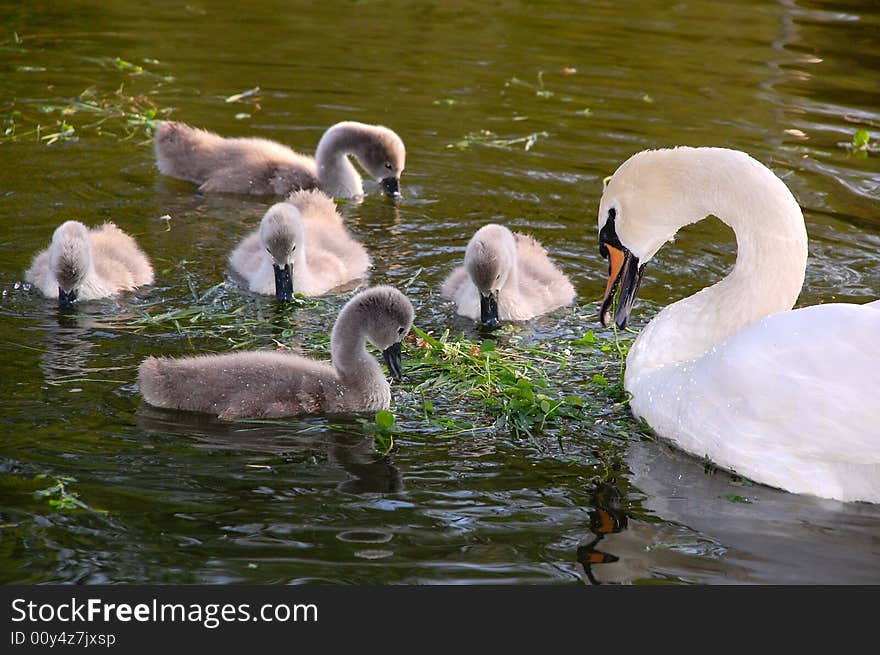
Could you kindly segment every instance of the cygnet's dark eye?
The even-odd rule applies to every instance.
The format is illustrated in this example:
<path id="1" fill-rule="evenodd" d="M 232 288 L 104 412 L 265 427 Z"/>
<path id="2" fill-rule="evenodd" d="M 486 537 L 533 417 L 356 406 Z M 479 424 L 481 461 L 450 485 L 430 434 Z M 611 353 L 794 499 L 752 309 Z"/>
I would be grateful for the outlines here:
<path id="1" fill-rule="evenodd" d="M 397 333 L 398 335 L 402 335 L 404 331 L 404 326 L 403 328 L 402 326 L 398 328 Z"/>
<path id="2" fill-rule="evenodd" d="M 292 252 L 296 250 L 296 244 L 294 244 L 291 249 L 291 253 Z"/>
<path id="3" fill-rule="evenodd" d="M 272 254 L 270 249 L 267 246 L 266 250 L 268 254 L 269 252 L 270 256 Z"/>
<path id="4" fill-rule="evenodd" d="M 386 169 L 391 170 L 392 168 L 392 164 L 389 162 L 385 162 L 384 166 L 385 166 Z"/>

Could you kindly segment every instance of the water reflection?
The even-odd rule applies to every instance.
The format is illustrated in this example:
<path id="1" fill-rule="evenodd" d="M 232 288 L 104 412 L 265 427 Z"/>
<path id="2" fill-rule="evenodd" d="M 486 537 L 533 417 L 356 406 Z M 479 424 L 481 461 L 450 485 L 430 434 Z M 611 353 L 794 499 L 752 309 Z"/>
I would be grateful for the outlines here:
<path id="1" fill-rule="evenodd" d="M 595 585 L 604 584 L 596 576 L 593 570 L 593 566 L 618 562 L 620 558 L 613 554 L 599 550 L 598 546 L 607 535 L 616 534 L 628 528 L 628 519 L 625 509 L 625 497 L 617 485 L 615 480 L 611 479 L 598 485 L 591 498 L 593 506 L 589 509 L 590 529 L 594 536 L 591 541 L 577 548 L 576 558 L 583 568 L 583 572 L 590 584 Z"/>
<path id="2" fill-rule="evenodd" d="M 664 520 L 686 526 L 692 533 L 691 538 L 677 541 L 676 548 L 701 548 L 714 558 L 723 557 L 723 568 L 713 582 L 857 584 L 880 584 L 880 541 L 877 527 L 880 523 L 880 506 L 863 503 L 845 503 L 785 492 L 744 481 L 723 471 L 704 468 L 701 462 L 663 443 L 642 442 L 631 446 L 626 457 L 633 474 L 630 481 L 647 495 L 643 505 Z M 716 547 L 705 550 L 706 545 L 715 543 Z"/>
<path id="3" fill-rule="evenodd" d="M 402 473 L 393 463 L 389 456 L 375 452 L 372 437 L 365 437 L 337 434 L 333 436 L 334 443 L 329 452 L 330 461 L 339 466 L 351 475 L 351 479 L 342 482 L 336 487 L 340 491 L 353 494 L 378 493 L 396 493 L 404 490 Z"/>
<path id="4" fill-rule="evenodd" d="M 326 467 L 322 462 L 326 461 L 331 469 L 342 470 L 350 476 L 336 484 L 336 490 L 356 495 L 374 493 L 384 494 L 401 492 L 404 488 L 402 474 L 389 456 L 377 453 L 374 449 L 372 437 L 362 434 L 360 424 L 348 419 L 334 418 L 338 423 L 350 422 L 351 432 L 343 431 L 320 424 L 327 419 L 313 416 L 308 422 L 297 423 L 295 419 L 290 420 L 288 425 L 263 425 L 246 422 L 226 422 L 205 414 L 167 410 L 153 407 L 144 403 L 137 412 L 137 425 L 144 433 L 165 438 L 183 438 L 197 449 L 213 451 L 228 451 L 278 456 L 285 460 L 308 461 L 319 467 Z M 256 457 L 249 466 L 269 468 L 278 463 L 277 459 Z M 336 476 L 330 471 L 321 471 L 319 477 L 330 479 Z"/>

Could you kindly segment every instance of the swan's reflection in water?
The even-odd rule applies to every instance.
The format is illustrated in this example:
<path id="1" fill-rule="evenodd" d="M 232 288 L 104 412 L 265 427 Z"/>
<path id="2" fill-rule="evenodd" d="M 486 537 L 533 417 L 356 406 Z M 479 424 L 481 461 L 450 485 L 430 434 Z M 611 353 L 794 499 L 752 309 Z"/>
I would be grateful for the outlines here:
<path id="1" fill-rule="evenodd" d="M 614 479 L 599 483 L 592 496 L 592 507 L 589 511 L 590 529 L 594 537 L 591 541 L 578 547 L 576 556 L 578 562 L 583 568 L 584 575 L 589 583 L 593 585 L 604 584 L 596 576 L 593 570 L 594 566 L 618 562 L 620 558 L 616 555 L 600 550 L 599 546 L 603 540 L 608 535 L 619 533 L 628 528 L 628 517 L 625 510 L 625 499 Z"/>
<path id="2" fill-rule="evenodd" d="M 137 425 L 146 433 L 166 437 L 184 437 L 194 443 L 196 448 L 207 450 L 224 450 L 290 457 L 299 459 L 314 458 L 315 466 L 332 467 L 345 471 L 350 477 L 338 483 L 336 487 L 339 491 L 356 495 L 374 493 L 396 493 L 404 490 L 402 474 L 389 456 L 374 451 L 372 436 L 359 434 L 360 424 L 347 420 L 351 425 L 351 431 L 345 430 L 347 421 L 334 416 L 333 421 L 340 424 L 339 428 L 323 424 L 296 423 L 296 419 L 290 419 L 290 423 L 265 425 L 254 422 L 225 422 L 205 414 L 160 409 L 144 404 L 138 411 Z M 321 471 L 319 479 L 333 479 L 332 471 Z M 326 460 L 326 464 L 320 464 L 318 460 Z"/>
<path id="3" fill-rule="evenodd" d="M 588 584 L 620 584 L 670 582 L 724 584 L 877 584 L 880 580 L 880 537 L 876 528 L 880 515 L 880 506 L 864 503 L 845 503 L 789 493 L 750 483 L 722 471 L 715 470 L 662 442 L 643 441 L 631 445 L 626 456 L 628 485 L 618 485 L 612 480 L 598 486 L 591 499 L 590 536 L 577 550 L 577 561 Z M 635 504 L 622 493 L 629 484 L 647 495 Z"/>

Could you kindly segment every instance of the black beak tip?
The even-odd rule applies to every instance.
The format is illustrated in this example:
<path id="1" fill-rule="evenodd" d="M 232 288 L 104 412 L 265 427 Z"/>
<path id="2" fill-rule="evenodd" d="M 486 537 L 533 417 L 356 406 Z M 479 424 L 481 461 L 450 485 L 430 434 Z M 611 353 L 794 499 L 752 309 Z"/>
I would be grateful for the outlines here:
<path id="1" fill-rule="evenodd" d="M 291 301 L 293 297 L 293 291 L 292 276 L 293 272 L 290 263 L 283 267 L 273 264 L 275 279 L 276 298 L 279 302 L 286 303 Z"/>
<path id="2" fill-rule="evenodd" d="M 395 177 L 382 178 L 381 183 L 384 193 L 391 198 L 401 198 L 402 196 L 400 192 L 399 180 Z"/>
<path id="3" fill-rule="evenodd" d="M 388 367 L 391 376 L 394 380 L 398 381 L 402 380 L 402 362 L 401 343 L 397 342 L 383 351 L 383 357 Z"/>
<path id="4" fill-rule="evenodd" d="M 60 309 L 73 309 L 77 300 L 77 290 L 73 289 L 69 292 L 65 292 L 59 286 L 58 295 L 58 304 Z"/>
<path id="5" fill-rule="evenodd" d="M 485 294 L 481 292 L 480 297 L 480 319 L 483 326 L 488 327 L 496 327 L 500 322 L 499 318 L 497 292 Z"/>

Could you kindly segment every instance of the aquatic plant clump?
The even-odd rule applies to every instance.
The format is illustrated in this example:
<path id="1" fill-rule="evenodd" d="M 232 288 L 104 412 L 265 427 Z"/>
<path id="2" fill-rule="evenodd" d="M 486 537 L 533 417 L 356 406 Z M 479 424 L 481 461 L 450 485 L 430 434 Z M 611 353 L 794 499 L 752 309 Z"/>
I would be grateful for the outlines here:
<path id="1" fill-rule="evenodd" d="M 481 428 L 536 440 L 547 427 L 564 428 L 566 424 L 589 423 L 592 428 L 613 436 L 624 436 L 629 432 L 616 421 L 632 422 L 624 407 L 625 396 L 619 383 L 610 383 L 604 374 L 614 375 L 618 367 L 616 356 L 619 349 L 595 338 L 592 332 L 576 340 L 556 346 L 509 343 L 502 346 L 490 338 L 479 342 L 462 337 L 452 339 L 448 330 L 438 338 L 414 326 L 414 341 L 408 350 L 406 388 L 423 399 L 422 412 L 425 420 L 447 431 L 467 432 Z M 456 410 L 447 416 L 437 408 L 442 404 L 454 405 Z M 608 399 L 617 401 L 609 407 Z"/>

